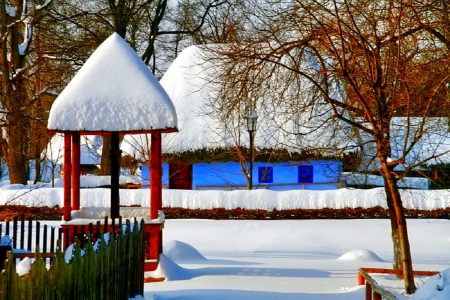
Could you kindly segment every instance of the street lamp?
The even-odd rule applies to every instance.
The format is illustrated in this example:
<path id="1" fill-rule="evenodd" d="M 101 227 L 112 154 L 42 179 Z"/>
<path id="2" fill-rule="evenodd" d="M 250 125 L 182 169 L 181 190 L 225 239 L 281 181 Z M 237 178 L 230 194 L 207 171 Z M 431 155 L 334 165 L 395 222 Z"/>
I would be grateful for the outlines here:
<path id="1" fill-rule="evenodd" d="M 253 189 L 252 181 L 253 161 L 253 134 L 256 130 L 257 119 L 258 117 L 255 109 L 254 108 L 250 108 L 248 112 L 248 115 L 243 117 L 246 119 L 247 124 L 247 131 L 249 132 L 250 140 L 250 163 L 249 172 L 250 186 L 250 190 Z"/>

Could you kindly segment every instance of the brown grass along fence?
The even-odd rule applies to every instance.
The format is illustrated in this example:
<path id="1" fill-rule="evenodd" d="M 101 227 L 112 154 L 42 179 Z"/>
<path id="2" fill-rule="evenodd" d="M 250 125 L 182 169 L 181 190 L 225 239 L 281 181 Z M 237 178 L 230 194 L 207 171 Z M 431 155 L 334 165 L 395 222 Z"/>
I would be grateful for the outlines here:
<path id="1" fill-rule="evenodd" d="M 144 273 L 144 222 L 138 223 L 135 219 L 133 227 L 128 219 L 125 228 L 120 227 L 118 234 L 111 233 L 107 244 L 102 233 L 97 241 L 98 248 L 95 250 L 90 234 L 86 233 L 87 239 L 84 245 L 84 256 L 79 242 L 76 238 L 72 260 L 67 265 L 63 254 L 58 246 L 49 270 L 46 269 L 46 265 L 39 250 L 39 246 L 36 247 L 36 257 L 28 274 L 21 277 L 17 274 L 12 252 L 8 252 L 8 258 L 5 264 L 5 268 L 0 277 L 0 300 L 33 299 L 93 299 L 118 299 L 122 300 L 135 297 L 137 295 L 143 295 Z"/>

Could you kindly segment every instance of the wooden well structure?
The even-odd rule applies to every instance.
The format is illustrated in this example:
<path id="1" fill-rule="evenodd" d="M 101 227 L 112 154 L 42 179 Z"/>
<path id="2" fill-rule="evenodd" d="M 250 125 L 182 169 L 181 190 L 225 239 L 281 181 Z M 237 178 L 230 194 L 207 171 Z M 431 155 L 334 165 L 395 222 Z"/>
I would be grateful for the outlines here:
<path id="1" fill-rule="evenodd" d="M 64 134 L 64 173 L 63 177 L 64 199 L 62 229 L 71 237 L 77 234 L 76 229 L 86 225 L 89 220 L 73 218 L 74 212 L 80 211 L 80 135 L 98 135 L 111 137 L 111 150 L 109 155 L 111 162 L 111 201 L 109 217 L 114 220 L 121 216 L 120 209 L 119 180 L 121 151 L 120 146 L 120 136 L 128 134 L 151 134 L 151 148 L 150 167 L 151 181 L 149 203 L 150 211 L 144 216 L 146 236 L 146 271 L 153 270 L 158 266 L 159 256 L 162 251 L 162 230 L 164 226 L 164 215 L 162 211 L 162 170 L 161 141 L 162 133 L 177 132 L 177 118 L 173 103 L 150 71 L 126 42 L 118 34 L 113 34 L 96 50 L 56 100 L 50 112 L 48 127 L 49 132 L 54 133 L 58 132 Z M 93 219 L 92 223 L 102 220 Z"/>

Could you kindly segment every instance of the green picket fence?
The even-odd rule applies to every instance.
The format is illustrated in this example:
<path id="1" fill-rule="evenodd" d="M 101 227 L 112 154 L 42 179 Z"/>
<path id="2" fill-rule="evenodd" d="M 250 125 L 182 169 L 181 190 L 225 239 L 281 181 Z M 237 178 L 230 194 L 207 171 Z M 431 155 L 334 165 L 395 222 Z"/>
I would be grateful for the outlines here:
<path id="1" fill-rule="evenodd" d="M 0 300 L 33 299 L 44 299 L 48 300 L 55 299 L 116 299 L 125 300 L 143 294 L 144 278 L 144 220 L 140 223 L 135 222 L 133 227 L 128 219 L 124 230 L 120 229 L 117 235 L 112 234 L 108 243 L 105 242 L 103 233 L 98 241 L 98 246 L 95 250 L 88 232 L 83 255 L 80 243 L 76 241 L 72 259 L 68 265 L 65 261 L 64 254 L 58 249 L 52 261 L 51 267 L 48 271 L 38 249 L 36 249 L 36 257 L 28 274 L 22 277 L 17 274 L 15 265 L 13 261 L 13 254 L 9 251 L 0 279 Z"/>

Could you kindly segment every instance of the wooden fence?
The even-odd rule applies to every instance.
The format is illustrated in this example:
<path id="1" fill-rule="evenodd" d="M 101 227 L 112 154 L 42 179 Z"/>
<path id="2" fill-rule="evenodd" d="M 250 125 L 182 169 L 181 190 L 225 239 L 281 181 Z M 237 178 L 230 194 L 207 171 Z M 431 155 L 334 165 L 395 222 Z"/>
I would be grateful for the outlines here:
<path id="1" fill-rule="evenodd" d="M 377 268 L 360 268 L 358 271 L 358 285 L 365 285 L 365 300 L 382 300 L 382 298 L 389 300 L 396 300 L 397 297 L 381 286 L 367 273 L 390 274 L 399 275 L 403 275 L 403 270 L 397 270 Z M 440 273 L 436 271 L 413 271 L 413 275 L 418 276 L 432 276 Z"/>
<path id="2" fill-rule="evenodd" d="M 21 277 L 17 274 L 12 253 L 8 251 L 8 259 L 5 263 L 5 269 L 0 276 L 0 300 L 37 299 L 118 299 L 122 300 L 132 298 L 138 295 L 143 295 L 144 273 L 144 220 L 140 224 L 135 220 L 133 227 L 127 219 L 126 229 L 120 228 L 117 235 L 111 232 L 109 241 L 105 241 L 105 234 L 100 234 L 95 247 L 90 235 L 88 232 L 83 255 L 79 240 L 75 239 L 75 245 L 72 259 L 68 265 L 65 261 L 64 254 L 58 247 L 49 270 L 46 269 L 46 265 L 39 250 L 39 245 L 36 249 L 36 258 L 28 274 Z"/>
<path id="3" fill-rule="evenodd" d="M 50 258 L 53 257 L 57 247 L 57 241 L 62 239 L 62 232 L 61 228 L 52 227 L 45 224 L 43 225 L 38 221 L 33 221 L 31 218 L 26 220 L 23 215 L 19 217 L 15 217 L 12 222 L 8 221 L 3 224 L 0 223 L 0 237 L 7 235 L 12 239 L 12 248 L 22 250 L 15 254 L 15 258 L 34 257 L 35 253 L 32 253 L 36 245 L 38 245 L 43 258 L 48 259 L 47 263 L 50 263 Z"/>

